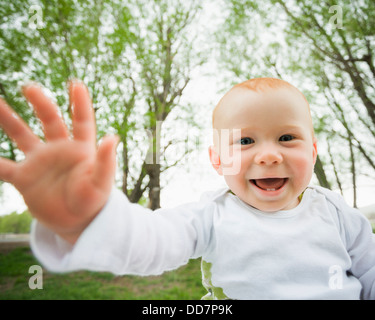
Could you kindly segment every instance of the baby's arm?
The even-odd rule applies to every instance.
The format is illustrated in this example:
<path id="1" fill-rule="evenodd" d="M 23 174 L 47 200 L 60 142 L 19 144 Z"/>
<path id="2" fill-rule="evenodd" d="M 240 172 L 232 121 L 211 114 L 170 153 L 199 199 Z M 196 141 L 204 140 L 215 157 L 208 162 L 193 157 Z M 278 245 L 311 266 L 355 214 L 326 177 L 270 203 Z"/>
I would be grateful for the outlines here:
<path id="1" fill-rule="evenodd" d="M 375 237 L 368 219 L 358 211 L 348 206 L 343 202 L 341 202 L 341 217 L 343 226 L 345 243 L 348 252 L 352 260 L 351 273 L 360 280 L 363 289 L 362 294 L 362 299 L 368 299 L 375 300 Z"/>
<path id="2" fill-rule="evenodd" d="M 154 212 L 139 205 L 131 203 L 121 191 L 113 189 L 109 200 L 103 209 L 84 231 L 74 246 L 68 244 L 38 222 L 34 222 L 31 237 L 31 247 L 38 260 L 49 270 L 59 272 L 73 271 L 82 269 L 97 271 L 107 271 L 116 274 L 156 275 L 168 270 L 174 269 L 188 262 L 189 258 L 198 258 L 204 253 L 210 242 L 212 221 L 215 203 L 211 201 L 192 203 L 171 209 L 160 209 Z"/>
<path id="3" fill-rule="evenodd" d="M 19 163 L 0 157 L 0 180 L 6 181 L 14 185 L 22 195 L 32 215 L 46 227 L 52 230 L 69 243 L 74 244 L 84 230 L 104 206 L 110 194 L 113 183 L 115 170 L 115 148 L 118 141 L 117 137 L 105 137 L 100 145 L 96 147 L 96 130 L 94 114 L 87 88 L 81 83 L 75 81 L 70 83 L 69 92 L 73 110 L 72 127 L 72 137 L 59 113 L 58 108 L 53 102 L 44 95 L 41 88 L 34 84 L 25 87 L 23 91 L 26 98 L 32 105 L 43 127 L 45 136 L 45 142 L 39 139 L 16 113 L 6 104 L 4 100 L 0 99 L 0 126 L 25 154 L 25 160 Z"/>

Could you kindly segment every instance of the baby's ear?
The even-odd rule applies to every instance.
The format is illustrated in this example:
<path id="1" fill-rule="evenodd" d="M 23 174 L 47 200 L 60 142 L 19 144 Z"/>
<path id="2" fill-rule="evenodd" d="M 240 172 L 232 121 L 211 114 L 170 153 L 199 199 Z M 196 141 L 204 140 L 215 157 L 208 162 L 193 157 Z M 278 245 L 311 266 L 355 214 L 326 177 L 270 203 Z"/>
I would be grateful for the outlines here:
<path id="1" fill-rule="evenodd" d="M 313 139 L 313 161 L 314 165 L 315 165 L 317 157 L 317 140 L 315 136 Z"/>
<path id="2" fill-rule="evenodd" d="M 220 157 L 216 151 L 214 146 L 210 146 L 209 149 L 209 153 L 210 161 L 213 167 L 217 172 L 220 176 L 221 175 L 223 174 L 221 166 Z"/>

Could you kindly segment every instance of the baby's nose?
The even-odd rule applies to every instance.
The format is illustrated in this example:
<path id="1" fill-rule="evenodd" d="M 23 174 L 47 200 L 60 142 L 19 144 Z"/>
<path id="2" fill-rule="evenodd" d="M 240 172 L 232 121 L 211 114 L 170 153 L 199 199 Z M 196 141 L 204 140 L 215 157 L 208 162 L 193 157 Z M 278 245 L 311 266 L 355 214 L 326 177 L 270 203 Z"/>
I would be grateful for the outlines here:
<path id="1" fill-rule="evenodd" d="M 255 163 L 261 165 L 268 165 L 279 164 L 283 161 L 283 157 L 277 149 L 269 146 L 268 146 L 259 151 L 255 157 Z"/>

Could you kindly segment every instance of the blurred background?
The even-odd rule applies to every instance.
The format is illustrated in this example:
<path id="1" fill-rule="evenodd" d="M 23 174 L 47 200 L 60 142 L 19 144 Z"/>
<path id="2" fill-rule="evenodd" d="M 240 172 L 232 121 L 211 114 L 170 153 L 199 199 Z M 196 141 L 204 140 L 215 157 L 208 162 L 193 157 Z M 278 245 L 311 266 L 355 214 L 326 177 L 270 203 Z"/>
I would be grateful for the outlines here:
<path id="1" fill-rule="evenodd" d="M 65 121 L 70 125 L 70 111 L 67 87 L 68 79 L 80 79 L 86 83 L 92 96 L 97 122 L 98 139 L 111 132 L 120 136 L 116 184 L 131 200 L 153 209 L 167 207 L 198 200 L 203 192 L 225 186 L 223 179 L 216 174 L 210 165 L 207 151 L 211 141 L 211 113 L 221 96 L 236 83 L 255 77 L 277 77 L 288 81 L 300 89 L 309 101 L 318 142 L 318 158 L 312 183 L 321 185 L 342 194 L 350 205 L 358 208 L 374 221 L 375 211 L 375 2 L 371 0 L 339 1 L 297 0 L 265 0 L 261 1 L 239 0 L 102 0 L 92 1 L 70 0 L 0 0 L 0 95 L 20 114 L 36 133 L 43 137 L 39 124 L 21 93 L 21 86 L 32 80 L 43 85 L 47 94 L 58 103 Z M 0 234 L 28 233 L 31 218 L 19 194 L 10 185 L 0 182 Z M 0 156 L 22 162 L 23 155 L 0 129 Z"/>

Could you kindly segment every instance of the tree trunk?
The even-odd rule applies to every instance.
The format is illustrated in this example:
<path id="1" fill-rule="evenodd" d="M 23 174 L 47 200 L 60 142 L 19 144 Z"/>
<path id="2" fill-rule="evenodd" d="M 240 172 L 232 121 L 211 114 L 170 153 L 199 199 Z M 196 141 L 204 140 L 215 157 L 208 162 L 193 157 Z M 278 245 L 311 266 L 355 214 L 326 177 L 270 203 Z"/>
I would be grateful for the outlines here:
<path id="1" fill-rule="evenodd" d="M 331 146 L 329 141 L 327 140 L 328 147 L 327 151 L 330 157 L 330 160 L 332 165 L 336 180 L 336 182 L 340 191 L 341 195 L 343 195 L 343 191 L 342 184 L 339 177 L 338 170 L 337 171 L 334 159 L 334 156 L 331 151 Z"/>
<path id="2" fill-rule="evenodd" d="M 153 210 L 160 208 L 160 164 L 149 164 L 145 166 L 150 179 L 149 186 L 149 202 L 148 207 Z"/>
<path id="3" fill-rule="evenodd" d="M 151 139 L 145 166 L 146 171 L 149 178 L 149 182 L 148 186 L 149 192 L 149 202 L 148 207 L 154 210 L 160 208 L 160 176 L 161 172 L 160 159 L 160 150 L 161 128 L 162 121 L 155 121 L 157 122 L 151 125 L 151 135 L 148 137 Z"/>
<path id="4" fill-rule="evenodd" d="M 349 147 L 350 151 L 351 169 L 352 177 L 353 195 L 353 207 L 356 208 L 357 208 L 357 193 L 356 174 L 355 158 L 352 141 L 352 137 L 349 132 L 348 139 Z"/>
<path id="5" fill-rule="evenodd" d="M 142 188 L 142 184 L 144 179 L 147 174 L 146 169 L 146 162 L 143 162 L 139 176 L 137 181 L 135 184 L 134 188 L 130 194 L 129 197 L 129 201 L 133 203 L 138 203 L 138 202 L 141 198 L 146 188 L 147 187 Z"/>
<path id="6" fill-rule="evenodd" d="M 123 157 L 123 165 L 122 186 L 122 190 L 125 195 L 128 195 L 128 185 L 127 181 L 128 177 L 128 169 L 129 171 L 128 165 L 129 165 L 127 145 L 127 140 L 125 136 L 122 142 L 123 142 L 122 159 Z"/>
<path id="7" fill-rule="evenodd" d="M 316 163 L 314 169 L 314 171 L 318 179 L 319 183 L 321 186 L 326 188 L 331 189 L 331 186 L 327 179 L 324 169 L 323 164 L 319 157 L 320 156 L 317 156 Z"/>

